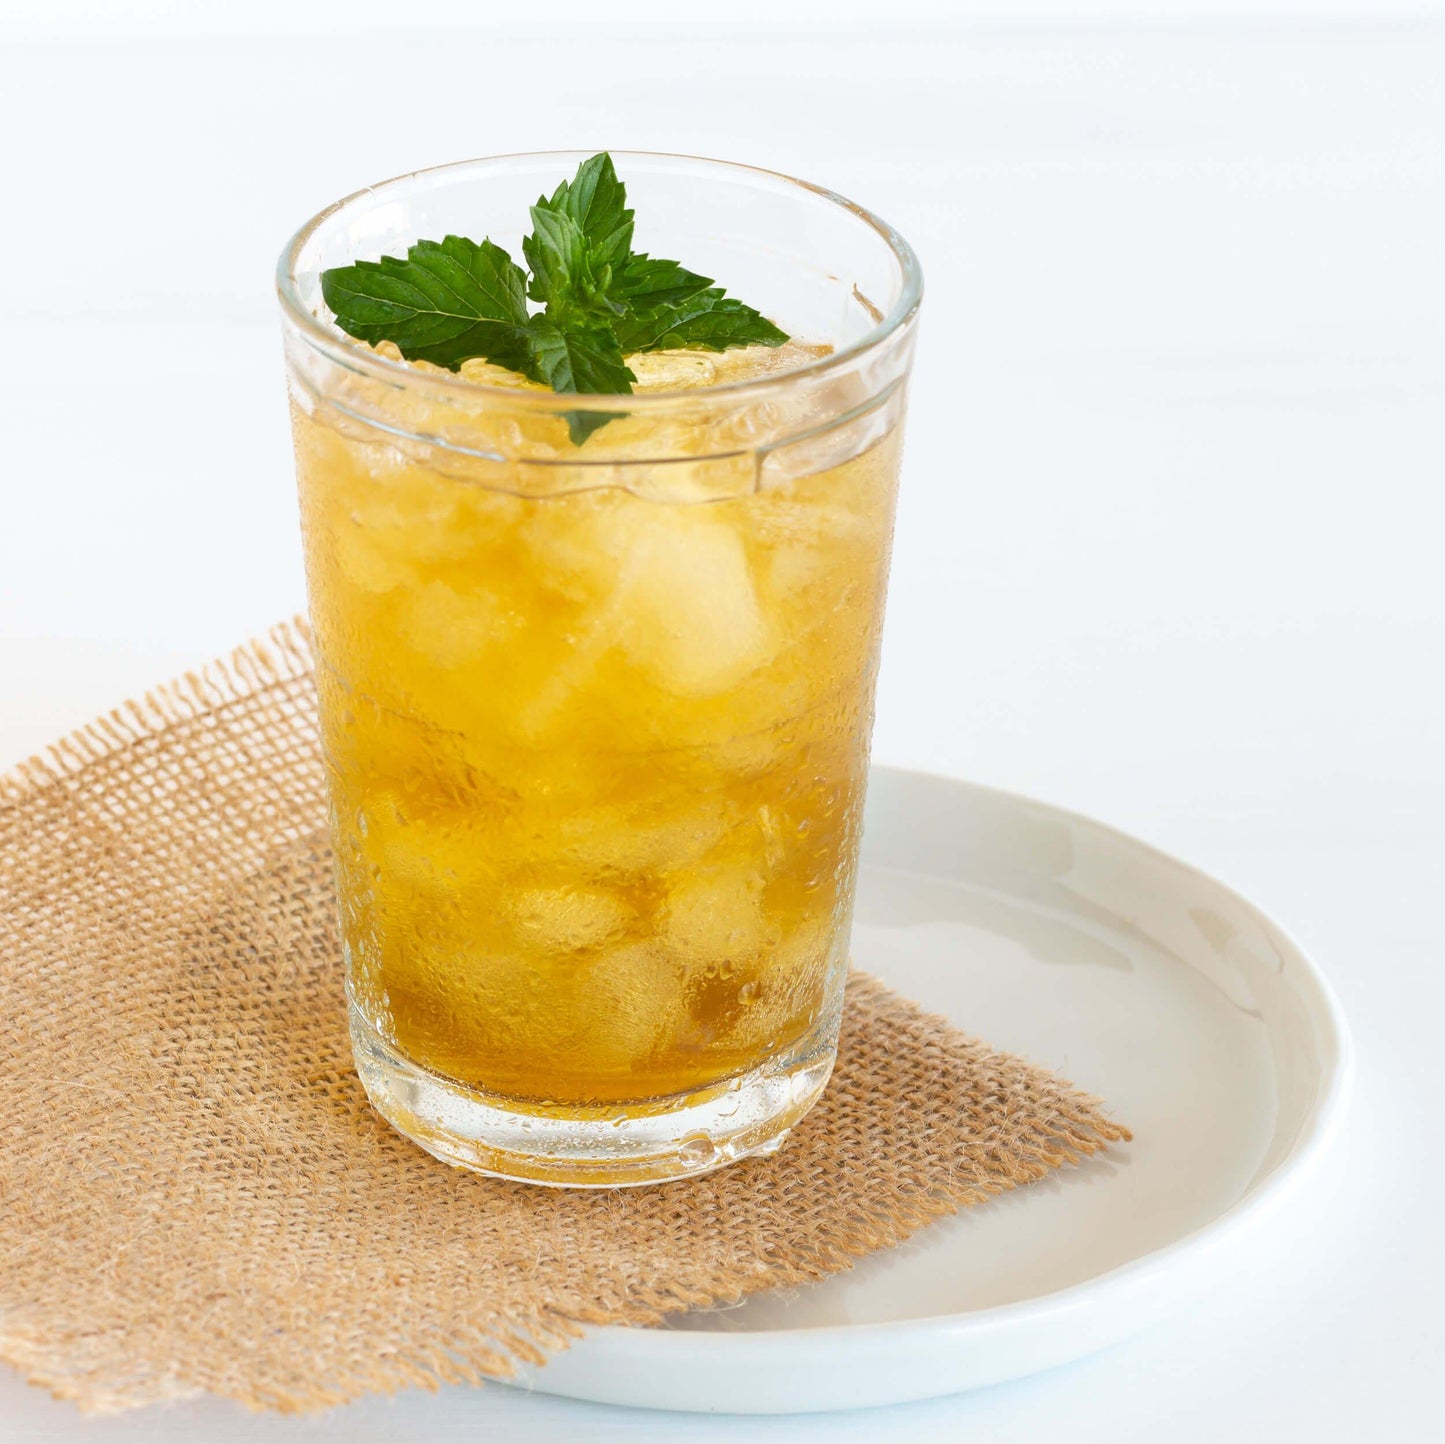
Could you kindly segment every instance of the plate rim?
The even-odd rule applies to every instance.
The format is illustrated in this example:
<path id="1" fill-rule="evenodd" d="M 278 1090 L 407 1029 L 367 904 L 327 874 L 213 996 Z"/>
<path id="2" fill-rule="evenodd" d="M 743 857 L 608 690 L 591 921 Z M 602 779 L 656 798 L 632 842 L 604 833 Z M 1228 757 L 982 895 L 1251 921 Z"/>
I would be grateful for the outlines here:
<path id="1" fill-rule="evenodd" d="M 586 1330 L 594 1348 L 625 1340 L 630 1351 L 656 1349 L 662 1353 L 680 1346 L 672 1342 L 705 1339 L 708 1348 L 738 1353 L 776 1349 L 780 1340 L 809 1341 L 863 1340 L 881 1336 L 894 1343 L 907 1334 L 960 1336 L 1065 1315 L 1086 1300 L 1097 1303 L 1143 1287 L 1165 1275 L 1198 1263 L 1274 1211 L 1326 1153 L 1341 1129 L 1353 1090 L 1356 1066 L 1355 1046 L 1343 1006 L 1323 971 L 1290 930 L 1225 880 L 1143 838 L 1084 813 L 1011 790 L 922 769 L 877 765 L 870 767 L 870 789 L 885 776 L 904 784 L 946 787 L 989 796 L 1008 805 L 1041 810 L 1149 855 L 1222 892 L 1273 928 L 1293 954 L 1297 971 L 1291 981 L 1318 1026 L 1322 1066 L 1319 1091 L 1287 1152 L 1258 1185 L 1252 1183 L 1238 1200 L 1213 1218 L 1173 1240 L 1087 1279 L 1035 1296 L 989 1307 L 892 1320 L 738 1331 L 698 1329 L 634 1328 L 611 1324 Z"/>

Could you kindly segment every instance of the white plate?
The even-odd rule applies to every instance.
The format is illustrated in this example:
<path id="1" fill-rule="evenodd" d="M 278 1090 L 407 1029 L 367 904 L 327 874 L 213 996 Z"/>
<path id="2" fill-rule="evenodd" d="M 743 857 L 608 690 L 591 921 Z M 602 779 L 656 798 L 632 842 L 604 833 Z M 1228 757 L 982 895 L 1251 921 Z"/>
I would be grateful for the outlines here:
<path id="1" fill-rule="evenodd" d="M 864 1261 L 853 1271 L 787 1295 L 760 1295 L 734 1310 L 688 1315 L 661 1329 L 601 1328 L 519 1382 L 541 1391 L 623 1405 L 711 1412 L 798 1412 L 884 1404 L 970 1389 L 1057 1365 L 1137 1332 L 1218 1278 L 1223 1255 L 1323 1150 L 1343 1112 L 1352 1067 L 1347 1029 L 1329 986 L 1294 942 L 1254 907 L 1206 875 L 1104 825 L 1031 801 L 941 777 L 875 768 L 871 784 L 854 942 L 856 963 L 993 1044 L 1046 1064 L 1104 1099 L 1136 1136 L 1098 1159 L 929 1227 L 903 1247 Z"/>

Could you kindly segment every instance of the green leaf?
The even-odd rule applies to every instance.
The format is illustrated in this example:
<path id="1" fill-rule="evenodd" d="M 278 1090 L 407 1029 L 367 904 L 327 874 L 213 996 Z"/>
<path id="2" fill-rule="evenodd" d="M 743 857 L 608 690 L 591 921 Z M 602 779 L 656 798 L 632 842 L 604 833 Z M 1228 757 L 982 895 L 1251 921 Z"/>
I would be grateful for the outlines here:
<path id="1" fill-rule="evenodd" d="M 609 154 L 602 153 L 583 162 L 573 180 L 561 182 L 550 198 L 541 197 L 530 211 L 534 230 L 522 243 L 533 276 L 528 295 L 548 306 L 621 314 L 625 307 L 609 295 L 614 285 L 614 270 L 629 258 L 633 228 L 633 212 L 625 207 L 625 189 L 619 180 Z"/>
<path id="2" fill-rule="evenodd" d="M 599 271 L 605 266 L 617 267 L 630 256 L 634 224 L 634 212 L 625 206 L 625 188 L 618 177 L 610 155 L 603 152 L 583 162 L 573 180 L 560 185 L 549 203 L 553 209 L 562 209 L 576 223 L 584 235 L 594 268 Z"/>
<path id="3" fill-rule="evenodd" d="M 539 370 L 557 393 L 629 394 L 636 378 L 625 363 L 623 353 L 611 328 L 602 323 L 562 326 L 544 316 L 532 318 L 530 332 Z"/>
<path id="4" fill-rule="evenodd" d="M 633 254 L 616 269 L 611 293 L 633 311 L 644 312 L 663 306 L 674 306 L 713 286 L 712 280 L 687 270 L 675 261 L 655 259 L 643 254 Z"/>
<path id="5" fill-rule="evenodd" d="M 614 330 L 624 354 L 667 349 L 695 349 L 717 351 L 748 345 L 780 346 L 790 337 L 753 308 L 725 294 L 721 288 L 709 288 L 673 305 L 661 305 L 620 318 Z"/>
<path id="6" fill-rule="evenodd" d="M 570 440 L 579 447 L 596 431 L 625 413 L 615 413 L 577 410 L 569 410 L 562 413 L 568 427 Z"/>
<path id="7" fill-rule="evenodd" d="M 545 379 L 558 394 L 629 394 L 636 378 L 625 363 L 622 352 L 610 328 L 604 324 L 578 325 L 563 328 L 545 316 L 533 317 L 531 332 L 537 362 Z M 615 417 L 617 413 L 572 411 L 564 413 L 573 443 L 580 445 L 591 433 Z"/>
<path id="8" fill-rule="evenodd" d="M 410 360 L 424 360 L 456 371 L 465 359 L 480 356 L 529 376 L 534 375 L 531 347 L 526 329 L 525 275 L 504 250 L 487 240 L 479 244 L 451 234 L 441 242 L 419 241 L 409 248 L 406 259 L 387 257 L 322 272 L 322 295 L 344 332 L 371 344 L 388 339 Z"/>
<path id="9" fill-rule="evenodd" d="M 585 235 L 575 220 L 563 210 L 555 210 L 541 202 L 531 208 L 533 232 L 523 240 L 523 250 L 532 273 L 528 294 L 534 299 L 550 306 L 584 302 L 593 285 Z"/>
<path id="10" fill-rule="evenodd" d="M 363 342 L 393 341 L 407 359 L 428 361 L 457 370 L 466 359 L 482 358 L 549 385 L 559 394 L 626 395 L 636 379 L 625 363 L 625 354 L 671 348 L 724 350 L 734 346 L 783 344 L 787 335 L 752 308 L 677 262 L 632 252 L 634 217 L 610 156 L 601 152 L 582 163 L 575 176 L 531 208 L 532 230 L 522 243 L 531 278 L 497 245 L 449 235 L 441 242 L 417 241 L 406 254 L 329 270 L 322 274 L 322 293 L 342 329 Z M 618 413 L 565 411 L 572 440 L 578 445 Z M 544 306 L 541 314 L 528 314 L 527 298 Z"/>

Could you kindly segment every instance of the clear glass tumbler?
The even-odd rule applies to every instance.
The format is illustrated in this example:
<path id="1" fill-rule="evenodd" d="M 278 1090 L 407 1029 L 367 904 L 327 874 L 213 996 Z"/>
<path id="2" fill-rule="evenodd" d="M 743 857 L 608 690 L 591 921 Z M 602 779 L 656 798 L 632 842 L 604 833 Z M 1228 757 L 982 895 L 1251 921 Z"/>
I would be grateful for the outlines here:
<path id="1" fill-rule="evenodd" d="M 359 1074 L 376 1109 L 404 1134 L 447 1162 L 500 1176 L 563 1185 L 622 1185 L 689 1175 L 776 1148 L 826 1085 L 839 1027 L 908 371 L 921 283 L 911 248 L 878 218 L 823 189 L 752 168 L 678 156 L 615 155 L 637 217 L 637 245 L 712 276 L 806 344 L 726 353 L 660 352 L 636 358 L 637 393 L 584 401 L 611 419 L 576 446 L 564 418 L 580 404 L 476 363 L 453 375 L 357 344 L 334 327 L 321 299 L 320 272 L 450 233 L 492 238 L 518 256 L 529 203 L 575 171 L 581 152 L 481 159 L 418 173 L 361 191 L 308 221 L 282 255 L 279 280 L 353 1042 Z"/>

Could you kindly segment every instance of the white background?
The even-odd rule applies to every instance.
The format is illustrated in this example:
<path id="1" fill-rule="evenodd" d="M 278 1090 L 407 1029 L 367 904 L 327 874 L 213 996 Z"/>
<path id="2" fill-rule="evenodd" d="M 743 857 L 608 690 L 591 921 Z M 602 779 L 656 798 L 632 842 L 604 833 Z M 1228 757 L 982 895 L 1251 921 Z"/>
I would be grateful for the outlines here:
<path id="1" fill-rule="evenodd" d="M 30 1440 L 341 1439 L 1079 1440 L 1425 1440 L 1439 1424 L 1430 1377 L 1442 1354 L 1438 1055 L 1445 1032 L 1439 899 L 1445 857 L 1445 505 L 1445 13 L 1431 5 L 997 3 L 464 4 L 90 3 L 0 5 L 0 185 L 0 765 L 143 686 L 226 648 L 303 604 L 271 270 L 286 235 L 321 205 L 374 179 L 467 155 L 558 147 L 663 148 L 746 160 L 822 181 L 889 217 L 916 245 L 928 274 L 874 754 L 879 760 L 968 776 L 1096 814 L 1218 873 L 1275 914 L 1323 962 L 1355 1025 L 1362 1073 L 1342 1145 L 1264 1241 L 1252 1270 L 1147 1337 L 1066 1369 L 978 1394 L 864 1415 L 754 1422 L 650 1416 L 488 1389 L 372 1402 L 313 1421 L 259 1420 L 213 1403 L 92 1422 L 0 1373 L 0 1438 Z"/>

